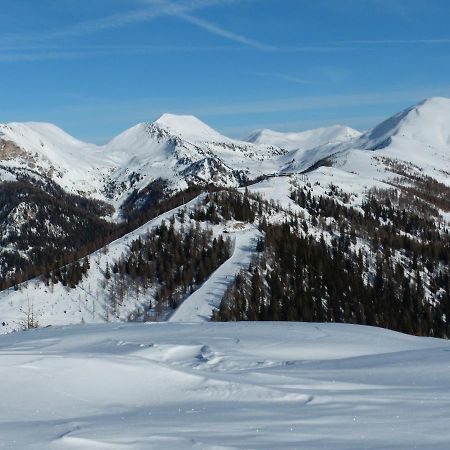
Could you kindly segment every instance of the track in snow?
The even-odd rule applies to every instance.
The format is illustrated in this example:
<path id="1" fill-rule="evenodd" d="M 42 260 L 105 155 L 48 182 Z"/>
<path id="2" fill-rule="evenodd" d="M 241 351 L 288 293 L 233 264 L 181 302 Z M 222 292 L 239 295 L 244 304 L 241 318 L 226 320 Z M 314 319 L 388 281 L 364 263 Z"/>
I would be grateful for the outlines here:
<path id="1" fill-rule="evenodd" d="M 252 228 L 233 233 L 234 240 L 234 250 L 232 256 L 214 272 L 204 284 L 184 301 L 173 314 L 170 318 L 168 322 L 202 322 L 209 321 L 214 310 L 219 308 L 221 301 L 226 290 L 235 275 L 239 270 L 248 266 L 252 256 L 255 252 L 257 239 L 261 234 L 256 228 Z"/>

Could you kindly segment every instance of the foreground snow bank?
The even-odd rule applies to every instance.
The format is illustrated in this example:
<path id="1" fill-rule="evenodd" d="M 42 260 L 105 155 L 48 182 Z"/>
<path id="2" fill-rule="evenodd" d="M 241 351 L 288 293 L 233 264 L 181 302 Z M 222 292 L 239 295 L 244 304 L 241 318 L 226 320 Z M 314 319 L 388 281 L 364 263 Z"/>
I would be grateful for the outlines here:
<path id="1" fill-rule="evenodd" d="M 0 448 L 17 449 L 244 449 L 446 449 L 450 448 L 450 342 L 425 338 L 417 338 L 375 328 L 330 324 L 258 323 L 222 324 L 210 323 L 194 324 L 161 323 L 157 324 L 115 324 L 43 329 L 0 337 L 0 396 L 3 406 L 0 410 Z"/>

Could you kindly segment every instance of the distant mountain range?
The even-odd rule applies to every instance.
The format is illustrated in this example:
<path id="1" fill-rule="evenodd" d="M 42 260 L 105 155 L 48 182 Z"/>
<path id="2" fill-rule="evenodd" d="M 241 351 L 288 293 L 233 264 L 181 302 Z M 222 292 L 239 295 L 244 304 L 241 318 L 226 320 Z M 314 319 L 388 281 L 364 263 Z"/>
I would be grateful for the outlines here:
<path id="1" fill-rule="evenodd" d="M 432 98 L 394 116 L 368 132 L 362 134 L 348 127 L 335 126 L 296 133 L 282 133 L 269 130 L 261 130 L 254 133 L 245 141 L 238 141 L 225 137 L 194 117 L 165 114 L 154 122 L 138 124 L 113 139 L 107 145 L 99 146 L 79 141 L 52 124 L 38 123 L 20 123 L 0 124 L 0 180 L 13 180 L 19 174 L 28 172 L 43 179 L 50 179 L 68 192 L 107 201 L 117 207 L 125 200 L 131 190 L 139 190 L 158 178 L 167 179 L 172 189 L 181 189 L 192 183 L 212 183 L 223 186 L 238 186 L 264 175 L 275 175 L 281 172 L 300 172 L 310 168 L 324 158 L 335 155 L 338 167 L 354 170 L 347 159 L 360 159 L 360 150 L 377 150 L 380 155 L 403 160 L 416 165 L 431 173 L 436 169 L 437 175 L 448 165 L 450 100 L 443 98 Z"/>

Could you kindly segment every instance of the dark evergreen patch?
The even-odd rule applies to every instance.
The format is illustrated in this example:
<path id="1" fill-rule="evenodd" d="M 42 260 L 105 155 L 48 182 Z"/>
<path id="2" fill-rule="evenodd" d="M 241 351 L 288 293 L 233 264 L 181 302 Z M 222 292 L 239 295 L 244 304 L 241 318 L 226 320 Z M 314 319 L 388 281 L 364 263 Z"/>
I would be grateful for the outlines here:
<path id="1" fill-rule="evenodd" d="M 378 326 L 413 334 L 442 337 L 448 336 L 450 299 L 448 294 L 449 282 L 448 272 L 440 275 L 436 282 L 446 287 L 446 293 L 438 304 L 433 305 L 425 300 L 423 283 L 418 270 L 410 278 L 401 264 L 393 264 L 381 255 L 377 261 L 375 274 L 368 277 L 369 271 L 361 255 L 350 254 L 342 240 L 336 241 L 332 247 L 328 246 L 323 239 L 318 242 L 311 237 L 301 237 L 290 224 L 267 226 L 264 252 L 247 270 L 240 272 L 225 295 L 220 308 L 213 318 L 220 321 L 241 320 L 269 320 L 323 322 L 340 322 Z M 447 314 L 447 320 L 442 320 L 443 314 Z"/>
<path id="2" fill-rule="evenodd" d="M 81 257 L 83 253 L 102 246 L 108 236 L 115 231 L 116 227 L 100 217 L 111 212 L 110 207 L 103 203 L 68 194 L 49 185 L 45 189 L 34 186 L 27 181 L 2 183 L 0 190 L 0 244 L 2 248 L 0 253 L 1 283 L 3 288 L 49 271 L 52 268 L 64 265 Z"/>
<path id="3" fill-rule="evenodd" d="M 3 248 L 0 252 L 0 289 L 4 289 L 41 275 L 48 280 L 52 271 L 60 268 L 61 276 L 56 276 L 56 280 L 63 282 L 65 266 L 76 264 L 78 260 L 101 248 L 142 225 L 153 218 L 194 198 L 199 194 L 200 190 L 194 186 L 184 191 L 172 195 L 159 193 L 143 203 L 139 210 L 130 209 L 126 219 L 119 224 L 111 223 L 103 218 L 113 212 L 112 207 L 105 203 L 74 195 L 68 194 L 52 182 L 47 183 L 38 179 L 31 179 L 28 175 L 18 182 L 5 182 L 0 185 L 0 244 Z"/>
<path id="4" fill-rule="evenodd" d="M 167 226 L 164 222 L 145 236 L 132 242 L 129 253 L 122 256 L 111 268 L 107 267 L 105 271 L 106 287 L 109 292 L 109 301 L 114 311 L 117 304 L 121 304 L 126 296 L 133 292 L 146 298 L 148 290 L 157 288 L 153 305 L 150 301 L 143 301 L 143 307 L 131 318 L 135 320 L 148 318 L 151 310 L 152 318 L 157 320 L 168 307 L 174 309 L 180 304 L 185 295 L 192 292 L 205 281 L 210 274 L 230 257 L 231 249 L 231 241 L 220 236 L 214 238 L 211 231 L 192 226 L 187 229 L 176 230 L 173 221 Z"/>
<path id="5" fill-rule="evenodd" d="M 202 222 L 209 222 L 213 224 L 218 224 L 224 221 L 234 220 L 242 222 L 253 223 L 259 218 L 263 217 L 263 212 L 268 212 L 267 203 L 259 196 L 250 194 L 247 190 L 243 193 L 233 189 L 228 189 L 215 192 L 209 192 L 203 202 L 203 206 L 200 207 L 190 215 L 191 219 Z"/>
<path id="6" fill-rule="evenodd" d="M 261 226 L 266 235 L 264 244 L 258 243 L 259 257 L 249 269 L 240 273 L 224 297 L 220 310 L 215 316 L 215 320 L 284 320 L 344 322 L 379 326 L 409 333 L 442 337 L 450 335 L 450 282 L 449 273 L 450 243 L 449 230 L 417 208 L 407 192 L 373 190 L 360 209 L 350 207 L 348 196 L 331 185 L 327 196 L 313 197 L 311 188 L 295 189 L 291 197 L 310 214 L 309 221 L 292 214 L 291 222 L 280 225 L 267 225 L 262 221 Z M 318 240 L 310 235 L 317 228 L 329 237 Z"/>

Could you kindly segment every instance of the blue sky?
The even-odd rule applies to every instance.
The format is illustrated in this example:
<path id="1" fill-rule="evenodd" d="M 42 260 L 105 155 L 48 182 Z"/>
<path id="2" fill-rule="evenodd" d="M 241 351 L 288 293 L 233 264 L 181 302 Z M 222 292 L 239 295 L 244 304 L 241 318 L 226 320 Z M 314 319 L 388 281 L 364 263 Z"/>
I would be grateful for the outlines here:
<path id="1" fill-rule="evenodd" d="M 388 115 L 430 96 L 450 96 L 450 2 L 445 0 L 40 0 L 2 0 L 0 39 L 0 122 L 35 120 L 53 122 L 80 138 L 101 143 L 138 122 L 153 120 L 164 112 L 195 115 L 222 132 L 235 137 L 244 136 L 254 129 L 269 127 L 282 131 L 299 130 L 339 123 L 363 130 L 369 128 Z"/>

